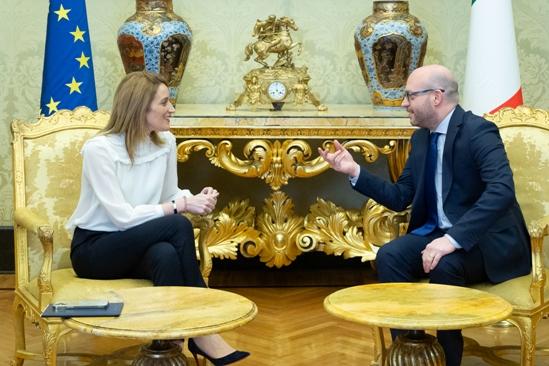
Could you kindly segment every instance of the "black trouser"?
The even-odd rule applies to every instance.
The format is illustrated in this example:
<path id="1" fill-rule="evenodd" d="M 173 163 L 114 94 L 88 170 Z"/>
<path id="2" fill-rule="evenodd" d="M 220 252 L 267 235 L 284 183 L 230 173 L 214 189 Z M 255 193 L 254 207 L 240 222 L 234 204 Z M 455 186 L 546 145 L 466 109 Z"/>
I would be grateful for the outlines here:
<path id="1" fill-rule="evenodd" d="M 206 287 L 197 262 L 192 224 L 188 219 L 180 215 L 170 215 L 149 221 L 124 231 L 110 232 L 91 231 L 79 228 L 75 229 L 71 250 L 71 258 L 74 270 L 79 277 L 95 279 L 141 278 L 150 279 L 155 286 L 183 286 Z"/>
<path id="2" fill-rule="evenodd" d="M 443 284 L 460 286 L 487 281 L 482 255 L 477 245 L 467 252 L 461 249 L 442 257 L 437 266 L 428 274 L 424 274 L 421 251 L 434 239 L 444 235 L 443 231 L 438 230 L 426 237 L 409 234 L 399 238 L 381 247 L 377 254 L 376 265 L 380 282 L 415 282 L 423 278 L 428 277 L 431 283 Z M 437 331 L 438 340 L 445 352 L 447 366 L 460 366 L 463 350 L 463 338 L 460 330 Z M 391 330 L 393 339 L 404 331 L 396 330 Z"/>

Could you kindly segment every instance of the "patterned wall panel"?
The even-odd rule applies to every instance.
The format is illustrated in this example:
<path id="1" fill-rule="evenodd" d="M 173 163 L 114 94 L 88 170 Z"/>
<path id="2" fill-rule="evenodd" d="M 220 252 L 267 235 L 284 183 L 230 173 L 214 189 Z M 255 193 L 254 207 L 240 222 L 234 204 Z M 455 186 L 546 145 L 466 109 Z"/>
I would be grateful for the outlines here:
<path id="1" fill-rule="evenodd" d="M 257 18 L 264 18 L 270 14 L 287 15 L 295 19 L 300 29 L 294 36 L 295 40 L 303 42 L 303 53 L 294 59 L 297 66 L 307 65 L 312 78 L 310 85 L 324 103 L 331 104 L 353 104 L 370 102 L 367 88 L 363 81 L 353 48 L 353 33 L 355 28 L 372 10 L 372 0 L 174 0 L 174 10 L 188 22 L 193 31 L 193 46 L 180 90 L 179 101 L 183 103 L 229 103 L 242 88 L 242 75 L 255 66 L 252 61 L 244 62 L 244 46 L 250 41 L 252 28 Z M 0 168 L 0 226 L 10 226 L 12 222 L 11 154 L 9 124 L 13 118 L 32 120 L 38 115 L 48 0 L 3 0 L 0 11 Z M 523 86 L 526 103 L 541 108 L 549 108 L 549 49 L 547 21 L 549 17 L 549 6 L 546 0 L 515 0 L 513 4 Z M 421 19 L 430 33 L 425 63 L 443 63 L 454 71 L 459 81 L 463 82 L 467 45 L 470 1 L 440 0 L 410 0 L 411 13 Z M 94 60 L 98 102 L 100 108 L 110 110 L 114 88 L 123 75 L 123 69 L 116 44 L 116 33 L 121 23 L 135 11 L 135 0 L 87 0 L 87 7 Z"/>

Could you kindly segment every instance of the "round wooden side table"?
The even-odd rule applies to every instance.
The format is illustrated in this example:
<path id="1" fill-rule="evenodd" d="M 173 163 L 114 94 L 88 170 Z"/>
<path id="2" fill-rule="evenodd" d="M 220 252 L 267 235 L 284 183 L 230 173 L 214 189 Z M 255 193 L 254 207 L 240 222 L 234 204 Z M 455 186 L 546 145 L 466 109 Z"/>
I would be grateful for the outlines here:
<path id="1" fill-rule="evenodd" d="M 471 288 L 423 283 L 380 283 L 351 287 L 337 291 L 325 298 L 324 308 L 333 315 L 350 321 L 375 326 L 411 330 L 407 335 L 401 336 L 392 344 L 388 354 L 388 365 L 393 366 L 426 365 L 444 366 L 445 362 L 444 354 L 436 338 L 417 330 L 453 330 L 492 324 L 508 317 L 512 311 L 512 306 L 501 297 Z"/>
<path id="2" fill-rule="evenodd" d="M 257 307 L 252 301 L 240 295 L 225 291 L 207 288 L 187 287 L 146 287 L 121 290 L 104 295 L 111 301 L 115 298 L 124 302 L 124 306 L 120 317 L 86 317 L 65 319 L 64 323 L 72 329 L 99 336 L 151 340 L 150 344 L 141 348 L 139 357 L 132 363 L 136 366 L 156 365 L 175 366 L 185 366 L 187 363 L 179 345 L 174 340 L 218 333 L 236 328 L 252 320 L 257 313 Z"/>

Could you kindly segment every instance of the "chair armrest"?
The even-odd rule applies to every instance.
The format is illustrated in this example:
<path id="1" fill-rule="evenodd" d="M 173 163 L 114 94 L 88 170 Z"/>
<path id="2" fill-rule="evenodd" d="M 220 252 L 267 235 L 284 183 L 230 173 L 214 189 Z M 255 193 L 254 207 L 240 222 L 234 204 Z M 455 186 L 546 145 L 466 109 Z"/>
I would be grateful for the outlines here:
<path id="1" fill-rule="evenodd" d="M 49 226 L 49 225 L 46 219 L 40 216 L 30 209 L 26 207 L 22 207 L 24 208 L 19 208 L 14 211 L 14 219 L 17 224 L 34 233 L 38 235 L 41 228 Z"/>
<path id="2" fill-rule="evenodd" d="M 38 285 L 40 296 L 39 301 L 41 309 L 49 303 L 53 295 L 53 289 L 51 281 L 51 276 L 53 257 L 53 236 L 54 232 L 53 228 L 46 219 L 40 216 L 30 209 L 25 207 L 19 208 L 14 211 L 14 219 L 16 224 L 37 235 L 42 245 L 43 253 L 43 260 L 38 279 Z"/>
<path id="3" fill-rule="evenodd" d="M 548 235 L 549 235 L 549 216 L 547 216 L 540 219 L 534 221 L 529 225 L 528 230 L 531 238 L 542 238 Z"/>
<path id="4" fill-rule="evenodd" d="M 549 216 L 546 216 L 531 223 L 528 228 L 531 242 L 532 258 L 532 281 L 530 287 L 530 293 L 533 299 L 536 303 L 541 304 L 545 302 L 544 295 L 544 290 L 546 282 L 546 277 L 543 250 L 544 238 L 549 235 Z"/>
<path id="5" fill-rule="evenodd" d="M 200 259 L 200 270 L 203 277 L 206 283 L 208 283 L 209 276 L 210 276 L 213 264 L 209 250 L 205 239 L 209 231 L 214 225 L 213 219 L 209 216 L 191 215 L 187 215 L 194 227 L 199 228 L 200 232 L 198 242 L 198 248 Z"/>

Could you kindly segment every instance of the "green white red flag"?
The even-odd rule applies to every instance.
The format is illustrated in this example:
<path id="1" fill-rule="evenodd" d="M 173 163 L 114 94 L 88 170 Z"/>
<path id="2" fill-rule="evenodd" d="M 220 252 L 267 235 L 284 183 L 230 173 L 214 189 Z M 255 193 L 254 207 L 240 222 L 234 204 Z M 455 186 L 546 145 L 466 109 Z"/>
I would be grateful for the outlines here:
<path id="1" fill-rule="evenodd" d="M 523 104 L 522 92 L 513 18 L 512 0 L 472 0 L 468 49 L 463 102 L 464 107 L 479 115 L 486 113 L 492 113 L 504 107 L 515 107 Z"/>

